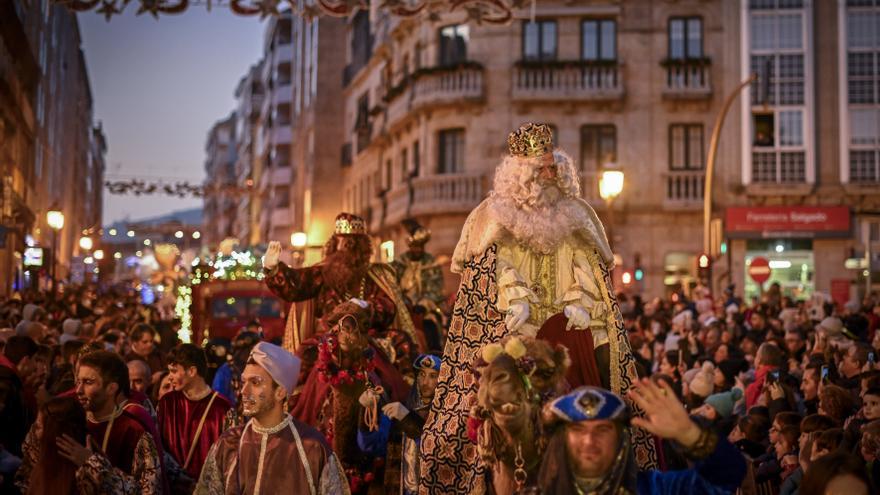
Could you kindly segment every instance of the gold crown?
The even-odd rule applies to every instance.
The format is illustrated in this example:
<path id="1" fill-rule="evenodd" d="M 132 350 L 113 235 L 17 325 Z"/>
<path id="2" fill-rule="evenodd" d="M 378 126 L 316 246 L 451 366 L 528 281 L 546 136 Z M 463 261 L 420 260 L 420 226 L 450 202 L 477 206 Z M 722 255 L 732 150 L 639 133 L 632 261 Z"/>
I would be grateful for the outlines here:
<path id="1" fill-rule="evenodd" d="M 366 227 L 363 219 L 355 215 L 345 213 L 338 215 L 335 221 L 335 229 L 334 234 L 339 235 L 353 235 L 366 234 Z"/>
<path id="2" fill-rule="evenodd" d="M 421 227 L 419 227 L 415 232 L 407 238 L 407 242 L 409 246 L 418 245 L 424 245 L 430 240 L 431 236 L 431 230 Z"/>
<path id="3" fill-rule="evenodd" d="M 509 151 L 511 155 L 523 157 L 539 157 L 545 154 L 552 152 L 553 144 L 552 128 L 546 124 L 540 124 L 528 123 L 523 125 L 517 130 L 509 134 L 508 139 Z"/>

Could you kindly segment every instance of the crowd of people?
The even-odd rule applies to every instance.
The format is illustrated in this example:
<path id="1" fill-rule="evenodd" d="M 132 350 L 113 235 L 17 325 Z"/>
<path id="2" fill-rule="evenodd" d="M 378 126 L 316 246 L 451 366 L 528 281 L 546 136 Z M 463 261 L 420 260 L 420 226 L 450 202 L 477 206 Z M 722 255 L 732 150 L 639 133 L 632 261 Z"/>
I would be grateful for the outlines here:
<path id="1" fill-rule="evenodd" d="M 31 290 L 0 301 L 0 489 L 28 494 L 258 494 L 262 492 L 325 494 L 710 494 L 863 495 L 880 492 L 880 294 L 839 306 L 820 297 L 796 301 L 774 283 L 758 298 L 745 302 L 731 285 L 719 296 L 697 283 L 651 300 L 613 291 L 614 256 L 597 215 L 580 196 L 580 181 L 569 155 L 553 147 L 551 126 L 529 123 L 508 135 L 509 153 L 496 171 L 492 193 L 469 215 L 448 267 L 461 278 L 454 298 L 444 295 L 444 266 L 424 249 L 431 231 L 412 221 L 406 251 L 390 264 L 374 262 L 374 244 L 363 217 L 339 213 L 321 263 L 305 267 L 285 265 L 280 242 L 270 242 L 262 261 L 265 287 L 286 303 L 287 325 L 279 342 L 266 342 L 258 320 L 246 325 L 229 341 L 178 343 L 179 322 L 166 320 L 132 293 L 69 287 L 61 296 Z"/>
<path id="2" fill-rule="evenodd" d="M 604 448 L 597 424 L 621 422 L 612 432 L 640 426 L 656 434 L 660 464 L 654 472 L 641 471 L 638 483 L 655 487 L 653 493 L 677 493 L 675 481 L 662 481 L 665 474 L 690 473 L 716 489 L 762 494 L 876 493 L 880 477 L 880 331 L 880 300 L 877 295 L 842 306 L 790 300 L 773 287 L 759 299 L 746 304 L 730 289 L 714 299 L 698 288 L 688 297 L 680 292 L 645 302 L 637 296 L 617 295 L 639 375 L 648 382 L 634 384 L 629 407 L 616 395 L 594 387 L 559 394 L 545 404 L 545 415 L 571 432 L 567 452 L 581 461 L 554 461 L 541 468 L 546 493 L 566 493 L 559 481 L 578 476 L 559 466 L 586 466 L 586 470 L 612 471 L 619 462 L 616 437 Z M 229 346 L 229 363 L 209 358 L 202 347 L 177 343 L 176 322 L 160 320 L 154 310 L 125 293 L 98 294 L 84 289 L 66 292 L 57 303 L 43 293 L 16 294 L 0 303 L 0 445 L 0 471 L 3 493 L 193 493 L 229 493 L 228 476 L 257 476 L 248 463 L 235 463 L 245 444 L 259 447 L 264 428 L 245 419 L 275 415 L 264 424 L 282 424 L 299 377 L 301 361 L 280 347 L 261 341 L 258 330 L 244 328 Z M 437 351 L 413 362 L 415 393 L 409 400 L 381 403 L 375 430 L 360 425 L 357 445 L 376 460 L 387 457 L 395 436 L 405 452 L 417 443 L 442 362 Z M 272 488 L 274 476 L 295 476 L 303 492 L 343 493 L 354 489 L 340 460 L 348 454 L 332 451 L 332 439 L 303 423 L 290 419 L 312 465 L 300 470 L 305 476 L 284 463 L 298 455 L 282 456 L 284 444 L 273 444 L 263 489 Z M 385 471 L 385 484 L 407 493 L 407 478 L 417 479 L 418 461 Z M 700 428 L 690 440 L 681 437 L 691 423 L 710 428 L 719 436 L 707 452 L 699 454 Z M 731 452 L 716 447 L 726 439 L 746 462 L 742 475 L 731 474 Z M 603 411 L 592 410 L 584 397 L 591 398 Z M 554 457 L 554 448 L 546 448 L 545 461 Z M 298 450 L 290 433 L 288 449 Z M 667 430 L 651 424 L 668 421 Z M 684 417 L 675 417 L 677 403 Z"/>

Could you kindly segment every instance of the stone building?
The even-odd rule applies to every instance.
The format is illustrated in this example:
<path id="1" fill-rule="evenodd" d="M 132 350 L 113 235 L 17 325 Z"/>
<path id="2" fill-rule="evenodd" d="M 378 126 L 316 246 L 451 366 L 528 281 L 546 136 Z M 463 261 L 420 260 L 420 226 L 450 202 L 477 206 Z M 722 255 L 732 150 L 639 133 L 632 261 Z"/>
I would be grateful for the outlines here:
<path id="1" fill-rule="evenodd" d="M 79 255 L 78 239 L 83 235 L 91 235 L 99 231 L 102 208 L 104 157 L 107 147 L 102 128 L 94 125 L 92 96 L 76 16 L 62 6 L 50 3 L 11 1 L 0 4 L 0 69 L 4 75 L 0 80 L 0 170 L 2 174 L 2 230 L 0 246 L 0 295 L 33 286 L 48 277 L 53 259 L 51 250 L 58 241 L 54 259 L 59 280 L 67 277 L 73 257 Z M 55 237 L 47 224 L 46 212 L 51 208 L 58 208 L 65 216 L 64 226 Z M 29 246 L 44 249 L 43 267 L 25 267 L 25 249 Z"/>
<path id="2" fill-rule="evenodd" d="M 204 185 L 206 193 L 204 201 L 204 213 L 203 243 L 210 246 L 217 246 L 225 238 L 234 236 L 238 202 L 238 195 L 232 192 L 237 185 L 236 166 L 235 126 L 236 115 L 233 111 L 226 119 L 218 121 L 209 132 L 205 149 L 207 155 L 205 165 L 206 179 Z"/>
<path id="3" fill-rule="evenodd" d="M 845 268 L 845 259 L 865 257 L 864 236 L 877 241 L 878 161 L 878 101 L 876 2 L 861 0 L 822 2 L 807 0 L 641 1 L 539 2 L 533 20 L 530 10 L 517 11 L 511 26 L 468 23 L 464 13 L 428 18 L 391 18 L 374 9 L 349 18 L 345 84 L 345 148 L 352 156 L 344 171 L 343 208 L 363 214 L 380 240 L 404 250 L 401 220 L 412 216 L 435 232 L 428 250 L 450 256 L 467 213 L 487 194 L 509 131 L 528 121 L 546 122 L 554 126 L 557 144 L 571 155 L 581 174 L 582 193 L 607 224 L 618 263 L 616 286 L 625 292 L 655 295 L 698 283 L 697 257 L 703 252 L 703 190 L 710 138 L 726 98 L 736 98 L 719 135 L 710 234 L 713 285 L 717 289 L 733 282 L 750 295 L 759 292 L 746 275 L 752 257 L 770 256 L 772 281 L 779 281 L 787 294 L 800 298 L 858 282 L 862 271 Z M 625 172 L 625 187 L 611 209 L 598 195 L 598 177 L 607 168 Z M 806 226 L 772 222 L 773 218 L 812 218 Z M 754 71 L 758 81 L 737 97 L 736 89 Z"/>

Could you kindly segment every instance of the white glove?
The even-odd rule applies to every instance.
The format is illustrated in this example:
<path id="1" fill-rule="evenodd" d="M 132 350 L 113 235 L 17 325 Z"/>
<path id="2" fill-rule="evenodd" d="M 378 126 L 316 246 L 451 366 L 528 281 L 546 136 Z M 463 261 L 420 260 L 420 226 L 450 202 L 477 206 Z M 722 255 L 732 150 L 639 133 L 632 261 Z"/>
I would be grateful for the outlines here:
<path id="1" fill-rule="evenodd" d="M 409 411 L 402 403 L 398 402 L 392 402 L 382 407 L 382 412 L 388 417 L 399 421 L 406 417 Z"/>
<path id="2" fill-rule="evenodd" d="M 568 319 L 568 323 L 565 330 L 570 330 L 573 328 L 585 329 L 589 328 L 591 319 L 589 313 L 582 307 L 574 305 L 567 305 L 564 309 L 564 314 Z"/>
<path id="3" fill-rule="evenodd" d="M 530 314 L 530 309 L 528 303 L 523 301 L 519 301 L 510 304 L 507 314 L 505 318 L 505 323 L 508 329 L 515 332 L 528 321 Z"/>
<path id="4" fill-rule="evenodd" d="M 278 265 L 281 252 L 281 246 L 280 242 L 276 241 L 271 241 L 268 246 L 267 250 L 263 258 L 262 263 L 264 268 L 270 270 L 274 269 Z"/>

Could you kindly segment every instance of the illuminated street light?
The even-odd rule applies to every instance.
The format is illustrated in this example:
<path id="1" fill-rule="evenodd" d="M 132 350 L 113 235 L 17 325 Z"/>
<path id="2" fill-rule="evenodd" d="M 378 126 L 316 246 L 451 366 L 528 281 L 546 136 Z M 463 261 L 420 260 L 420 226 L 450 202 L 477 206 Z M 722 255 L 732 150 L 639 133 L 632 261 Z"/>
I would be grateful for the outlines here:
<path id="1" fill-rule="evenodd" d="M 149 239 L 144 239 L 143 244 L 146 246 L 150 246 L 151 244 L 151 240 Z"/>
<path id="2" fill-rule="evenodd" d="M 56 269 L 58 257 L 58 231 L 64 227 L 64 214 L 56 207 L 52 207 L 47 211 L 46 222 L 52 230 L 52 237 L 53 241 L 52 246 L 51 276 L 52 286 L 52 291 L 53 299 L 57 289 L 57 274 Z"/>
<path id="3" fill-rule="evenodd" d="M 47 212 L 47 224 L 53 229 L 57 231 L 63 228 L 64 224 L 65 218 L 62 212 L 57 210 L 51 210 Z"/>
<path id="4" fill-rule="evenodd" d="M 296 232 L 291 235 L 290 240 L 292 246 L 296 249 L 302 249 L 306 247 L 308 242 L 307 234 L 303 232 Z"/>
<path id="5" fill-rule="evenodd" d="M 606 169 L 601 172 L 599 184 L 600 196 L 604 201 L 610 201 L 616 198 L 622 191 L 624 184 L 624 174 L 621 170 Z"/>
<path id="6" fill-rule="evenodd" d="M 93 255 L 96 260 L 100 260 L 99 261 L 104 259 L 104 251 L 100 249 L 94 251 Z"/>
<path id="7" fill-rule="evenodd" d="M 201 235 L 199 231 L 194 231 L 192 234 L 192 238 L 194 239 L 198 239 L 202 236 Z"/>
<path id="8" fill-rule="evenodd" d="M 90 237 L 86 236 L 82 236 L 79 240 L 79 244 L 80 248 L 86 251 L 90 251 L 93 247 L 93 241 Z"/>
<path id="9" fill-rule="evenodd" d="M 122 253 L 120 252 L 115 252 L 114 255 L 114 259 L 121 259 L 122 257 Z"/>
<path id="10" fill-rule="evenodd" d="M 116 236 L 117 234 L 117 230 L 115 228 L 111 228 L 109 231 L 109 235 L 112 236 Z"/>
<path id="11" fill-rule="evenodd" d="M 143 254 L 142 251 L 138 250 L 138 252 L 137 250 L 135 254 L 136 256 L 137 257 L 142 257 Z"/>
<path id="12" fill-rule="evenodd" d="M 179 239 L 183 238 L 184 234 L 182 231 L 179 230 L 175 232 L 174 236 Z"/>
<path id="13" fill-rule="evenodd" d="M 84 257 L 83 263 L 87 265 L 90 265 L 94 263 L 94 258 L 90 256 L 85 258 Z"/>
<path id="14" fill-rule="evenodd" d="M 134 230 L 130 230 L 127 232 L 127 236 L 130 237 L 130 238 L 135 236 L 135 232 Z"/>
<path id="15" fill-rule="evenodd" d="M 613 238 L 614 216 L 614 209 L 613 204 L 615 199 L 622 191 L 624 184 L 624 173 L 620 170 L 618 170 L 613 167 L 606 167 L 601 173 L 599 183 L 599 188 L 600 196 L 606 203 L 608 210 L 608 221 L 606 225 L 608 241 L 613 253 L 614 236 Z"/>

